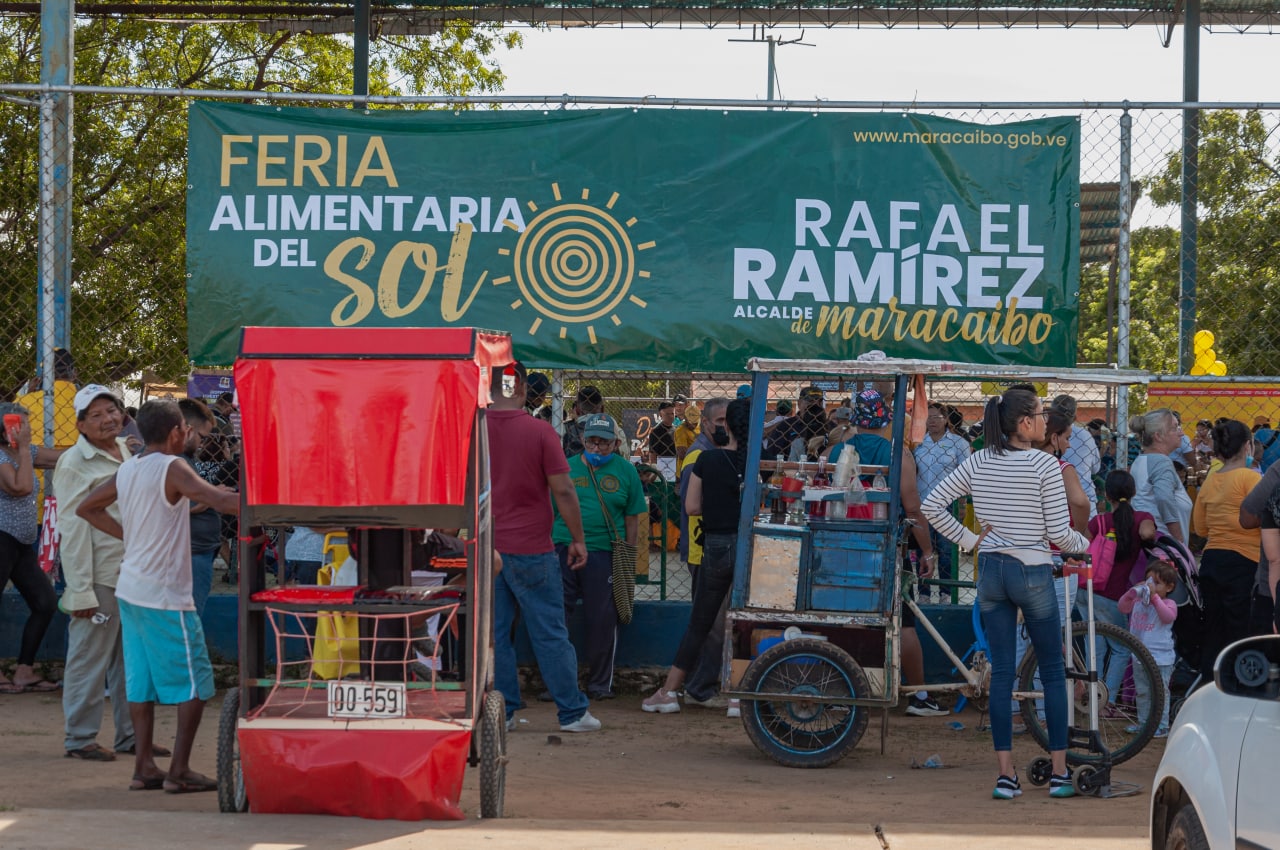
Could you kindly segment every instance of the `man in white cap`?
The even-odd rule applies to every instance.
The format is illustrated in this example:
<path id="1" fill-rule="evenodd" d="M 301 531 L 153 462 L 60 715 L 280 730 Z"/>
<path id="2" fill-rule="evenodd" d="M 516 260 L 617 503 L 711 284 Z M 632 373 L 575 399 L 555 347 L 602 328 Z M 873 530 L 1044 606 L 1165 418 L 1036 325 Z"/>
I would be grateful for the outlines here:
<path id="1" fill-rule="evenodd" d="M 66 586 L 59 605 L 70 617 L 66 663 L 63 679 L 63 704 L 65 719 L 65 747 L 67 756 L 90 761 L 114 761 L 116 752 L 133 753 L 135 746 L 134 730 L 125 696 L 125 678 L 122 645 L 115 589 L 123 555 L 122 541 L 96 529 L 75 514 L 87 493 L 111 478 L 131 454 L 121 433 L 124 414 L 123 404 L 111 390 L 95 383 L 78 390 L 73 400 L 79 439 L 60 458 L 54 471 L 54 486 L 59 498 L 59 523 L 61 559 Z M 96 742 L 104 712 L 104 680 L 110 692 L 114 722 L 114 747 L 108 751 Z"/>

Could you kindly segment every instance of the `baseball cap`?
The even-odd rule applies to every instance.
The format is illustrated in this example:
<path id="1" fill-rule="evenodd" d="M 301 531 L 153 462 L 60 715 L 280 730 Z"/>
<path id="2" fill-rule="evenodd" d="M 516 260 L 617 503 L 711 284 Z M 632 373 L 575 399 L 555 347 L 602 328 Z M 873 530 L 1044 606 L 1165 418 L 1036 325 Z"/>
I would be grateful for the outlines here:
<path id="1" fill-rule="evenodd" d="M 674 404 L 687 403 L 689 399 L 683 394 L 676 394 L 672 400 Z"/>
<path id="2" fill-rule="evenodd" d="M 610 440 L 616 439 L 615 423 L 612 417 L 607 414 L 601 413 L 599 414 L 592 414 L 584 418 L 583 429 L 583 436 L 602 438 Z"/>
<path id="3" fill-rule="evenodd" d="M 815 386 L 807 386 L 800 391 L 799 396 L 800 399 L 813 398 L 823 399 L 823 394 L 822 390 Z"/>
<path id="4" fill-rule="evenodd" d="M 111 398 L 118 406 L 123 404 L 117 395 L 107 387 L 97 384 L 89 384 L 78 391 L 74 397 L 73 403 L 76 416 L 81 417 L 91 404 L 97 399 L 104 396 Z"/>
<path id="5" fill-rule="evenodd" d="M 855 403 L 854 422 L 859 428 L 878 429 L 888 424 L 888 412 L 881 393 L 873 389 L 868 389 L 858 394 Z"/>
<path id="6" fill-rule="evenodd" d="M 736 397 L 740 399 L 752 397 L 752 388 L 750 384 L 742 384 L 737 388 Z"/>

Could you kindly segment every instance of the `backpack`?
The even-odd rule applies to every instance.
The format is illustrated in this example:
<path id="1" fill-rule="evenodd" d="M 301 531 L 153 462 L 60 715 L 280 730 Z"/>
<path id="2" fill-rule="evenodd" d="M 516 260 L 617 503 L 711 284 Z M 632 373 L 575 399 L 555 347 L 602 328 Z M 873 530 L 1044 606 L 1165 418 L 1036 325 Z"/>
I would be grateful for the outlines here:
<path id="1" fill-rule="evenodd" d="M 1091 556 L 1093 572 L 1093 584 L 1095 588 L 1105 587 L 1115 565 L 1117 544 L 1114 528 L 1098 534 L 1090 541 L 1087 553 Z"/>

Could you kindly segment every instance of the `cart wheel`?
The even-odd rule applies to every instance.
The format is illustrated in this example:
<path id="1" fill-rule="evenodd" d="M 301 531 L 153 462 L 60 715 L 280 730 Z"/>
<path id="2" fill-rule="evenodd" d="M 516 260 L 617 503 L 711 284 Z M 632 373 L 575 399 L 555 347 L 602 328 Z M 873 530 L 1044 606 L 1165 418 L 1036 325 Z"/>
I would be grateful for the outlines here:
<path id="1" fill-rule="evenodd" d="M 1043 757 L 1037 757 L 1031 763 L 1028 769 L 1028 777 L 1031 783 L 1035 786 L 1040 787 L 1048 784 L 1052 775 L 1052 763 L 1050 759 Z"/>
<path id="2" fill-rule="evenodd" d="M 869 698 L 871 694 L 868 680 L 858 663 L 845 651 L 826 641 L 799 638 L 782 642 L 762 653 L 745 671 L 741 689 L 759 695 L 742 701 L 742 718 L 747 734 L 758 749 L 783 766 L 810 768 L 828 766 L 837 762 L 854 748 L 865 731 L 870 716 L 867 707 L 825 702 L 823 698 Z"/>
<path id="3" fill-rule="evenodd" d="M 220 811 L 226 813 L 243 813 L 250 809 L 245 787 L 238 744 L 237 727 L 240 702 L 240 691 L 238 687 L 230 689 L 225 695 L 219 722 L 217 757 L 218 800 Z"/>
<path id="4" fill-rule="evenodd" d="M 481 812 L 481 817 L 486 819 L 503 817 L 507 758 L 505 702 L 502 693 L 496 690 L 490 690 L 485 695 L 479 732 Z"/>
<path id="5" fill-rule="evenodd" d="M 1090 765 L 1083 765 L 1076 769 L 1072 777 L 1072 782 L 1077 793 L 1081 795 L 1092 796 L 1097 794 L 1099 789 L 1094 784 L 1096 769 Z"/>

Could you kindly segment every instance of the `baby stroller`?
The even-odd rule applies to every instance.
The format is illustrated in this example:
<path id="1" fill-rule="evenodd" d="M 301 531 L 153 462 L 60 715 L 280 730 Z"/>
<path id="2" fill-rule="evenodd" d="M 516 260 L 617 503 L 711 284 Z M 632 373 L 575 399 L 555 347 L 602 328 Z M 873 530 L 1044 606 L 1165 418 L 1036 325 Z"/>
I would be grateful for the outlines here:
<path id="1" fill-rule="evenodd" d="M 1198 577 L 1198 566 L 1194 556 L 1185 545 L 1165 534 L 1160 534 L 1154 542 L 1145 546 L 1146 560 L 1159 559 L 1172 563 L 1178 572 L 1177 586 L 1169 597 L 1178 605 L 1178 613 L 1173 625 L 1174 645 L 1177 658 L 1169 683 L 1169 718 L 1172 725 L 1185 698 L 1200 685 L 1199 674 L 1204 631 L 1204 615 Z M 1142 576 L 1131 576 L 1131 582 L 1135 584 L 1142 580 Z M 1145 571 L 1145 562 L 1140 560 L 1141 566 L 1134 568 Z"/>

